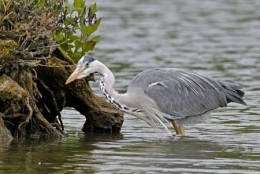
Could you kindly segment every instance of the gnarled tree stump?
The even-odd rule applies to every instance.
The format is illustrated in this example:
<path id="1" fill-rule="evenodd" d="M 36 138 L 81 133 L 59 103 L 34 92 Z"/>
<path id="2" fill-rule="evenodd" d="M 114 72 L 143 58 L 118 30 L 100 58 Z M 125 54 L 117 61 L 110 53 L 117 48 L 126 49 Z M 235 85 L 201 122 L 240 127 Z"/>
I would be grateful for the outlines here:
<path id="1" fill-rule="evenodd" d="M 75 51 L 79 49 L 78 45 L 87 43 L 87 37 L 81 43 L 79 37 L 74 34 L 75 30 L 80 28 L 91 29 L 85 36 L 89 36 L 92 33 L 97 29 L 99 23 L 95 20 L 91 21 L 95 18 L 96 6 L 90 7 L 85 6 L 83 11 L 77 16 L 72 15 L 73 11 L 70 11 L 64 6 L 63 1 L 46 1 L 47 4 L 37 3 L 34 1 L 23 1 L 16 0 L 12 1 L 1 1 L 0 6 L 0 139 L 8 139 L 24 137 L 37 138 L 45 137 L 52 138 L 61 137 L 66 135 L 63 127 L 61 111 L 65 107 L 73 107 L 86 117 L 86 121 L 82 130 L 86 132 L 89 131 L 108 132 L 112 133 L 119 132 L 123 122 L 123 114 L 101 98 L 92 93 L 88 80 L 93 80 L 94 77 L 78 80 L 65 86 L 65 81 L 73 71 L 75 67 L 74 61 L 63 52 L 59 45 L 63 46 L 64 50 L 72 52 L 73 43 L 78 43 L 74 50 L 76 55 L 82 55 Z M 92 50 L 96 42 L 97 38 L 88 42 L 92 44 Z"/>
<path id="2" fill-rule="evenodd" d="M 0 135 L 7 138 L 11 136 L 18 137 L 24 137 L 37 138 L 46 137 L 50 138 L 65 136 L 62 120 L 62 116 L 60 112 L 65 107 L 73 107 L 87 118 L 82 130 L 85 132 L 91 131 L 116 133 L 120 132 L 123 121 L 123 116 L 122 112 L 117 110 L 111 105 L 93 93 L 88 83 L 88 80 L 93 80 L 94 76 L 75 81 L 68 85 L 64 85 L 66 80 L 76 67 L 71 59 L 63 54 L 58 48 L 51 58 L 41 60 L 36 63 L 29 62 L 18 59 L 6 62 L 1 65 L 0 78 L 0 127 Z M 61 56 L 58 59 L 55 55 Z"/>

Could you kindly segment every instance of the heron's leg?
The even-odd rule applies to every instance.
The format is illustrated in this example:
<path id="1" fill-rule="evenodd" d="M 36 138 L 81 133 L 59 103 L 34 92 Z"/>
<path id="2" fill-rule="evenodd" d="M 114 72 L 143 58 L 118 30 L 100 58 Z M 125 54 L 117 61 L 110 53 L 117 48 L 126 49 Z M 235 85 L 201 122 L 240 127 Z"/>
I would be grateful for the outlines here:
<path id="1" fill-rule="evenodd" d="M 180 134 L 181 132 L 178 125 L 177 125 L 175 121 L 173 121 L 172 124 L 176 132 L 176 134 Z"/>
<path id="2" fill-rule="evenodd" d="M 184 138 L 185 134 L 183 127 L 179 127 L 180 134 L 181 134 Z"/>

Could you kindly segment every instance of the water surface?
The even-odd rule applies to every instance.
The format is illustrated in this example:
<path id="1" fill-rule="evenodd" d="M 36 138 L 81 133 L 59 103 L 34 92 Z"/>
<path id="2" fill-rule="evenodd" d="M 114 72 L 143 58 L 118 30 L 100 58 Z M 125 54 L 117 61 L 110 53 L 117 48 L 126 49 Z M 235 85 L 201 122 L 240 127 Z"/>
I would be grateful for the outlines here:
<path id="1" fill-rule="evenodd" d="M 99 10 L 98 15 L 103 18 L 98 32 L 101 36 L 101 41 L 97 45 L 95 51 L 90 54 L 104 63 L 115 73 L 116 81 L 115 89 L 124 92 L 129 82 L 137 73 L 149 68 L 162 67 L 186 68 L 219 79 L 230 79 L 245 87 L 246 94 L 245 101 L 249 104 L 245 106 L 234 104 L 230 104 L 229 108 L 218 109 L 211 114 L 210 121 L 185 128 L 187 137 L 170 136 L 163 130 L 156 130 L 137 118 L 126 114 L 121 134 L 112 135 L 106 134 L 82 134 L 81 129 L 85 120 L 83 116 L 71 109 L 63 110 L 62 115 L 66 129 L 70 136 L 64 140 L 51 142 L 38 141 L 13 142 L 9 145 L 0 145 L 0 173 L 123 173 L 260 173 L 260 119 L 259 115 L 260 77 L 260 1 L 256 0 L 220 0 L 216 1 L 204 0 L 185 1 L 181 0 L 170 1 L 138 0 L 127 1 L 113 0 L 96 0 Z M 102 96 L 96 83 L 90 83 L 95 93 Z"/>

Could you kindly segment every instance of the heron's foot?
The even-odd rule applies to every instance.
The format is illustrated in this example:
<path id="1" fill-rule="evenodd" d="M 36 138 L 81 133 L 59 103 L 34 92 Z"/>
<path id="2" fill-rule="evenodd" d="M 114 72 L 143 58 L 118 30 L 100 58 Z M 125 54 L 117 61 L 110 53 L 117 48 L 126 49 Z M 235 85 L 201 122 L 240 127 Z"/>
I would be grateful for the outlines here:
<path id="1" fill-rule="evenodd" d="M 182 136 L 183 138 L 185 135 L 185 133 L 183 127 L 179 127 L 180 133 Z"/>
<path id="2" fill-rule="evenodd" d="M 179 129 L 179 126 L 175 123 L 177 122 L 173 121 L 172 124 L 175 130 L 176 134 L 180 134 L 181 133 Z"/>
<path id="3" fill-rule="evenodd" d="M 176 125 L 178 124 L 174 121 L 173 120 L 172 124 L 176 132 L 176 134 L 182 134 L 180 135 L 184 137 L 185 135 L 185 133 L 183 127 Z"/>

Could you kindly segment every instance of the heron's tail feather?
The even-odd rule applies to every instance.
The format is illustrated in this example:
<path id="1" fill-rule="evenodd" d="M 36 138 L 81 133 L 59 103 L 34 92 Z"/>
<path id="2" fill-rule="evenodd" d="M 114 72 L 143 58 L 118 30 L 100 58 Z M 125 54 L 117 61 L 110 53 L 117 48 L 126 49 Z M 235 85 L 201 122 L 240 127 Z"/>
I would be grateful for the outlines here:
<path id="1" fill-rule="evenodd" d="M 233 102 L 241 104 L 246 105 L 246 104 L 243 99 L 244 93 L 245 95 L 244 91 L 240 90 L 242 89 L 242 87 L 230 80 L 220 80 L 219 82 L 221 86 L 225 89 L 227 101 L 228 103 Z"/>

